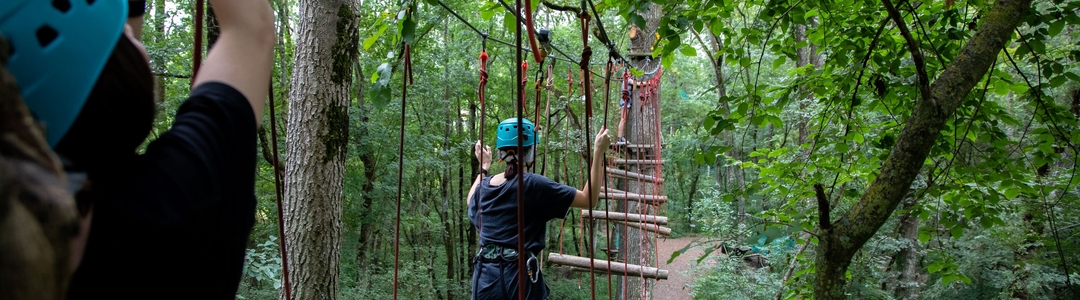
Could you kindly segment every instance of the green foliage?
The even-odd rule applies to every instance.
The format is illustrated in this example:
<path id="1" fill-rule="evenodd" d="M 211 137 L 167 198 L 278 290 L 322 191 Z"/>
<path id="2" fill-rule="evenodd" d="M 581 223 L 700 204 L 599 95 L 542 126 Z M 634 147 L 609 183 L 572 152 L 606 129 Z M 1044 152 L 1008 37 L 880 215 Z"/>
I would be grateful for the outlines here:
<path id="1" fill-rule="evenodd" d="M 691 288 L 698 299 L 795 299 L 811 295 L 819 218 L 812 184 L 823 183 L 835 220 L 853 209 L 891 151 L 919 99 L 915 68 L 905 43 L 876 1 L 702 1 L 599 0 L 597 10 L 617 49 L 624 49 L 630 25 L 645 29 L 650 2 L 662 5 L 654 53 L 660 57 L 665 73 L 661 94 L 667 209 L 675 235 L 702 234 L 707 255 L 698 259 L 706 271 Z M 894 258 L 901 249 L 917 248 L 918 289 L 922 298 L 986 299 L 990 298 L 1069 299 L 1080 287 L 1080 177 L 1076 174 L 1080 137 L 1072 94 L 1080 87 L 1079 0 L 1038 1 L 996 62 L 946 124 L 912 188 L 913 206 L 898 210 L 856 256 L 849 271 L 851 296 L 878 299 L 896 297 L 896 289 L 880 283 L 895 282 L 899 271 Z M 364 0 L 361 7 L 338 14 L 357 18 L 358 36 L 342 39 L 334 50 L 350 56 L 334 78 L 354 82 L 349 107 L 325 114 L 335 129 L 321 137 L 346 160 L 340 295 L 344 299 L 387 299 L 393 292 L 393 244 L 401 246 L 400 292 L 403 299 L 466 298 L 469 294 L 470 223 L 462 200 L 472 177 L 471 149 L 477 139 L 492 144 L 494 123 L 516 113 L 515 50 L 490 40 L 485 124 L 480 121 L 477 88 L 481 37 L 433 1 L 393 2 Z M 542 108 L 553 117 L 541 118 L 543 165 L 547 176 L 574 186 L 582 186 L 580 150 L 603 123 L 614 129 L 618 121 L 618 98 L 604 99 L 602 79 L 596 85 L 597 113 L 590 128 L 576 128 L 567 110 L 584 126 L 584 110 L 576 67 L 556 52 L 545 64 L 554 64 L 554 88 L 562 93 Z M 183 2 L 149 15 L 143 33 L 154 71 L 164 88 L 154 137 L 168 128 L 190 85 L 193 3 Z M 985 1 L 898 3 L 923 52 L 929 77 L 936 78 L 972 36 L 991 4 Z M 259 201 L 239 297 L 255 299 L 276 298 L 280 281 L 276 239 L 277 216 L 271 164 L 260 158 L 255 192 Z M 297 1 L 277 0 L 279 39 L 273 82 L 279 120 L 284 119 L 292 65 Z M 443 1 L 489 37 L 513 42 L 515 18 L 496 1 Z M 582 49 L 577 18 L 539 6 L 536 21 L 553 32 L 554 45 L 575 60 Z M 749 271 L 738 257 L 720 257 L 719 247 L 753 246 L 767 252 L 770 268 Z M 551 277 L 552 299 L 587 299 L 589 288 L 574 278 Z M 549 223 L 549 248 L 574 253 L 574 219 L 562 227 Z M 402 43 L 410 44 L 415 78 L 403 108 L 401 103 Z M 394 241 L 394 218 L 399 158 L 404 162 L 401 241 Z M 814 44 L 824 59 L 822 66 L 800 65 L 800 49 Z M 899 215 L 916 215 L 920 226 L 910 239 L 900 235 Z M 404 157 L 397 157 L 401 109 L 406 110 Z M 602 62 L 607 52 L 593 39 L 594 63 Z M 286 149 L 284 127 L 279 126 L 279 149 Z M 606 280 L 598 280 L 597 294 L 607 294 Z M 364 229 L 374 236 L 362 252 Z M 573 86 L 566 85 L 567 72 L 575 77 Z M 805 37 L 793 34 L 805 25 Z M 716 69 L 725 77 L 718 85 Z M 553 1 L 576 6 L 578 1 Z M 645 71 L 628 69 L 636 77 Z"/>

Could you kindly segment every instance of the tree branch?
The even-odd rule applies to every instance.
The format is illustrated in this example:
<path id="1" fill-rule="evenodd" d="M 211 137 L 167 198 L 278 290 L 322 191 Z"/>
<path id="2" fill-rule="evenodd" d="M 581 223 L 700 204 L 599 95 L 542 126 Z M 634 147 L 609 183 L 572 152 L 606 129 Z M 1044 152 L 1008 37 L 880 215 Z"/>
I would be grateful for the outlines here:
<path id="1" fill-rule="evenodd" d="M 567 5 L 567 6 L 555 4 L 547 0 L 542 0 L 542 4 L 550 9 L 558 11 L 567 12 L 573 12 L 577 15 L 581 14 L 580 8 L 572 6 Z"/>
<path id="2" fill-rule="evenodd" d="M 1031 6 L 1031 0 L 998 0 L 984 18 L 984 22 L 963 47 L 955 58 L 923 95 L 924 99 L 934 99 L 935 103 L 931 101 L 918 101 L 890 153 L 879 170 L 879 174 L 866 189 L 860 200 L 833 224 L 831 232 L 822 232 L 816 258 L 815 299 L 843 299 L 846 280 L 844 275 L 853 257 L 889 218 L 911 188 L 911 184 L 924 166 L 925 161 L 949 119 L 991 66 L 996 56 L 1001 52 L 1015 28 Z M 890 15 L 900 15 L 887 0 L 883 0 L 889 8 Z M 917 47 L 912 46 L 914 57 L 917 52 Z M 894 21 L 903 28 L 897 16 Z M 909 46 L 914 44 L 909 37 Z"/>
<path id="3" fill-rule="evenodd" d="M 818 204 L 820 229 L 826 232 L 831 229 L 830 204 L 822 186 L 819 182 L 818 184 L 814 184 L 814 188 Z"/>
<path id="4" fill-rule="evenodd" d="M 932 96 L 930 88 L 930 81 L 926 71 L 925 62 L 921 51 L 917 41 L 913 37 L 910 32 L 900 13 L 892 3 L 888 0 L 881 0 L 890 17 L 897 26 L 906 41 L 913 60 L 916 67 L 917 74 L 919 79 L 918 84 L 922 100 L 936 104 Z"/>

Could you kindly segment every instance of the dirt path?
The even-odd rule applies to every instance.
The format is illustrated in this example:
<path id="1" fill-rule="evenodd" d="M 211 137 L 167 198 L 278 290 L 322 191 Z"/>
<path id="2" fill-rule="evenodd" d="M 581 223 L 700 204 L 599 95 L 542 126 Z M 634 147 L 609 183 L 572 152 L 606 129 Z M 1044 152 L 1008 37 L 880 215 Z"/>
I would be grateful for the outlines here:
<path id="1" fill-rule="evenodd" d="M 654 298 L 660 300 L 680 300 L 693 299 L 691 296 L 691 288 L 694 282 L 695 274 L 701 271 L 700 267 L 696 265 L 696 259 L 703 254 L 703 249 L 696 248 L 683 253 L 668 265 L 667 261 L 673 253 L 700 237 L 683 237 L 685 238 L 661 240 L 658 241 L 658 247 L 661 269 L 665 269 L 669 271 L 669 276 L 668 280 L 662 280 L 655 286 Z"/>

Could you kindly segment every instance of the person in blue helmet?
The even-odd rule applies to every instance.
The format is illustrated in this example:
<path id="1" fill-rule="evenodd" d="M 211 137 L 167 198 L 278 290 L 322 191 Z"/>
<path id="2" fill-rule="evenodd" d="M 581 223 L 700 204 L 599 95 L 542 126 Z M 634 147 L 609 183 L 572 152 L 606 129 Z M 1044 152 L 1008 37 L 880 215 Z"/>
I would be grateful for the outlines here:
<path id="1" fill-rule="evenodd" d="M 66 1 L 0 0 L 0 34 L 13 48 L 6 66 L 11 73 L 29 110 L 44 127 L 46 141 L 60 157 L 71 180 L 86 179 L 72 183 L 79 212 L 89 220 L 79 231 L 88 235 L 82 255 L 68 289 L 68 299 L 233 299 L 241 278 L 247 240 L 254 223 L 255 197 L 256 129 L 261 118 L 271 72 L 275 37 L 273 12 L 266 0 L 211 0 L 222 33 L 195 77 L 189 97 L 178 109 L 171 128 L 149 144 L 141 154 L 136 151 L 152 130 L 155 113 L 152 75 L 146 54 L 127 21 L 132 14 L 126 0 Z"/>
<path id="2" fill-rule="evenodd" d="M 534 124 L 525 119 L 512 118 L 502 121 L 498 126 L 496 147 L 499 152 L 499 159 L 507 164 L 504 173 L 488 175 L 491 165 L 491 150 L 477 143 L 474 150 L 477 158 L 481 163 L 481 174 L 477 175 L 467 198 L 468 215 L 480 235 L 480 251 L 476 254 L 474 272 L 472 276 L 472 299 L 478 300 L 499 299 L 518 299 L 518 257 L 523 254 L 527 259 L 526 299 L 548 299 L 549 289 L 544 281 L 537 257 L 545 247 L 546 221 L 564 218 L 570 207 L 587 208 L 596 203 L 599 195 L 604 165 L 604 154 L 610 143 L 607 129 L 603 128 L 596 134 L 592 158 L 591 179 L 581 190 L 558 183 L 539 174 L 529 173 L 534 162 L 537 140 Z M 523 185 L 524 209 L 524 236 L 517 236 L 518 185 Z M 523 239 L 525 253 L 517 253 L 518 239 Z M 519 138 L 523 148 L 518 150 Z M 519 125 L 522 129 L 519 136 Z"/>

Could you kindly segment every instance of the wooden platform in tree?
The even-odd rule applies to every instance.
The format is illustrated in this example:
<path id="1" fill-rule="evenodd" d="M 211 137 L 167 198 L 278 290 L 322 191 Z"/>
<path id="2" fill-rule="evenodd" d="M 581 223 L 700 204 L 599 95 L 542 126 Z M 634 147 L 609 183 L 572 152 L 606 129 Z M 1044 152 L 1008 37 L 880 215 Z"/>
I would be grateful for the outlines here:
<path id="1" fill-rule="evenodd" d="M 644 195 L 613 189 L 602 189 L 601 191 L 600 198 L 604 199 L 619 200 L 625 200 L 644 203 L 652 205 L 659 205 L 664 203 L 668 200 L 666 196 Z"/>
<path id="2" fill-rule="evenodd" d="M 610 262 L 610 270 L 608 260 L 592 259 L 593 272 L 599 274 L 606 274 L 619 275 L 624 275 L 635 277 L 643 277 L 653 279 L 668 279 L 668 271 L 656 268 L 630 264 L 619 262 Z M 554 253 L 549 253 L 547 260 L 555 264 L 564 265 L 573 267 L 577 270 L 580 269 L 588 273 L 590 267 L 590 258 L 566 255 Z"/>
<path id="3" fill-rule="evenodd" d="M 635 214 L 630 214 L 618 212 L 613 212 L 589 210 L 582 210 L 581 213 L 582 217 L 591 217 L 597 219 L 604 219 L 618 221 L 625 221 L 637 223 L 642 222 L 649 224 L 667 225 L 668 221 L 668 217 L 663 216 Z"/>
<path id="4" fill-rule="evenodd" d="M 664 183 L 664 179 L 648 175 L 622 170 L 617 169 L 608 167 L 606 169 L 609 174 L 622 178 L 635 179 L 655 183 Z"/>

